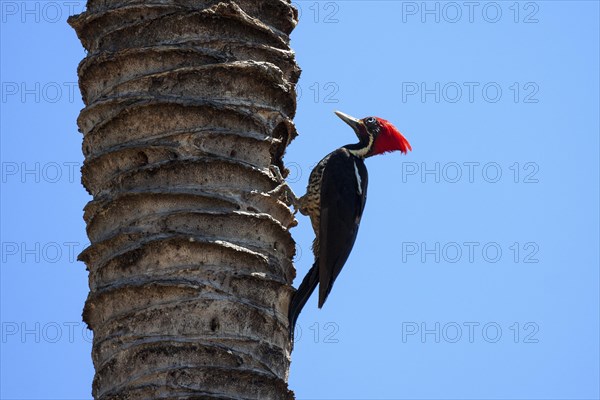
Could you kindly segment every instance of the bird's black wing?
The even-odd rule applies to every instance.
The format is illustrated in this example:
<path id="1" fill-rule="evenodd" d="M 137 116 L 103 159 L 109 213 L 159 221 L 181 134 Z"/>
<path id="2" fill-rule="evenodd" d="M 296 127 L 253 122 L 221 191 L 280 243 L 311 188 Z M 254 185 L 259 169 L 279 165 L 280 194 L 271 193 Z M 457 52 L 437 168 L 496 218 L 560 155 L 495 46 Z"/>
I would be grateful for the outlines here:
<path id="1" fill-rule="evenodd" d="M 319 309 L 323 305 L 332 287 L 335 280 L 345 263 L 351 251 L 356 238 L 360 221 L 365 204 L 368 179 L 367 171 L 363 160 L 354 156 L 345 148 L 341 148 L 332 153 L 323 172 L 320 200 L 319 264 Z"/>

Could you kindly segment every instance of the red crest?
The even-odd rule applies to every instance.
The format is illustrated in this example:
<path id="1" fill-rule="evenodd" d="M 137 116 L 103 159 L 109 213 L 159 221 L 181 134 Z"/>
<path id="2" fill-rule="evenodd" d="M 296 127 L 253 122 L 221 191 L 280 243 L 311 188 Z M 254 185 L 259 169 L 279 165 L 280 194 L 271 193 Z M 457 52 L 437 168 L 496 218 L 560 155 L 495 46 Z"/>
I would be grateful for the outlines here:
<path id="1" fill-rule="evenodd" d="M 402 153 L 406 153 L 412 150 L 411 146 L 407 139 L 401 134 L 399 130 L 388 121 L 380 118 L 376 118 L 381 128 L 380 132 L 374 144 L 372 152 L 373 155 L 394 151 L 401 151 Z"/>

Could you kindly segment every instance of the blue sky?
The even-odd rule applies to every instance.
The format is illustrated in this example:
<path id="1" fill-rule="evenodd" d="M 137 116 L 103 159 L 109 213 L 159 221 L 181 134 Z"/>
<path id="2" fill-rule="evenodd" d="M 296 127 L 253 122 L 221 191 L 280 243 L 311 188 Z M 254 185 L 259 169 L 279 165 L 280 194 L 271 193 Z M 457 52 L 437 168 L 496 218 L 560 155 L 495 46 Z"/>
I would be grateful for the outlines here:
<path id="1" fill-rule="evenodd" d="M 292 358 L 290 385 L 300 399 L 599 399 L 599 7 L 597 1 L 476 2 L 300 1 L 301 22 L 291 37 L 302 70 L 296 122 L 300 135 L 290 146 L 285 159 L 291 170 L 290 183 L 299 195 L 304 190 L 310 169 L 326 153 L 353 140 L 354 134 L 332 113 L 336 108 L 359 117 L 375 115 L 392 121 L 410 141 L 414 151 L 405 156 L 395 153 L 369 159 L 369 197 L 355 248 L 322 311 L 311 298 L 300 318 L 298 340 Z M 87 272 L 74 256 L 87 245 L 81 210 L 90 198 L 78 182 L 82 140 L 74 122 L 82 105 L 76 83 L 76 65 L 85 54 L 72 30 L 64 23 L 68 14 L 83 10 L 83 2 L 20 2 L 2 0 L 1 5 L 1 261 L 0 399 L 89 399 L 92 375 L 90 335 L 80 318 L 87 291 Z M 292 231 L 299 248 L 296 264 L 300 278 L 310 267 L 312 233 L 308 219 L 299 215 L 300 225 Z"/>

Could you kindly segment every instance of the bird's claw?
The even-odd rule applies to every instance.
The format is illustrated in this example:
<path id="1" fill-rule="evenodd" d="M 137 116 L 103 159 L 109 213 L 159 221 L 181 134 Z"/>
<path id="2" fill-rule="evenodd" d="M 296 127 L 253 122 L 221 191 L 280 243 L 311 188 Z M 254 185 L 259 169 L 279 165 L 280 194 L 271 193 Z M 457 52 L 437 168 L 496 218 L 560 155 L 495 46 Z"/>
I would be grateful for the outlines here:
<path id="1" fill-rule="evenodd" d="M 296 207 L 297 205 L 297 201 L 295 196 L 290 187 L 284 182 L 271 191 L 267 192 L 268 195 L 273 196 L 284 202 L 286 205 L 294 207 L 294 215 L 297 211 Z"/>
<path id="2" fill-rule="evenodd" d="M 278 182 L 281 184 L 285 183 L 285 180 L 278 166 L 274 165 L 270 165 L 269 168 L 270 171 Z"/>
<path id="3" fill-rule="evenodd" d="M 299 203 L 298 204 L 298 199 L 283 177 L 279 168 L 274 165 L 270 165 L 269 169 L 279 184 L 276 188 L 266 193 L 269 195 L 276 197 L 282 201 L 289 206 L 293 206 L 294 210 L 294 216 L 297 212 Z"/>

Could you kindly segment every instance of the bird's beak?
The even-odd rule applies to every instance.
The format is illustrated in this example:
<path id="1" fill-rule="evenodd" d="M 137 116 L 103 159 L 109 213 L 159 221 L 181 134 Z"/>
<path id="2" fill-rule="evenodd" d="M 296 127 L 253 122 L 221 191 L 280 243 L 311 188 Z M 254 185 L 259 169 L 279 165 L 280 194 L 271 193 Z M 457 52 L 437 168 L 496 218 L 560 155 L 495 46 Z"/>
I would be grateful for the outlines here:
<path id="1" fill-rule="evenodd" d="M 360 138 L 360 132 L 359 127 L 362 123 L 360 120 L 349 115 L 339 111 L 335 111 L 335 114 L 346 123 L 353 128 L 358 137 Z"/>

